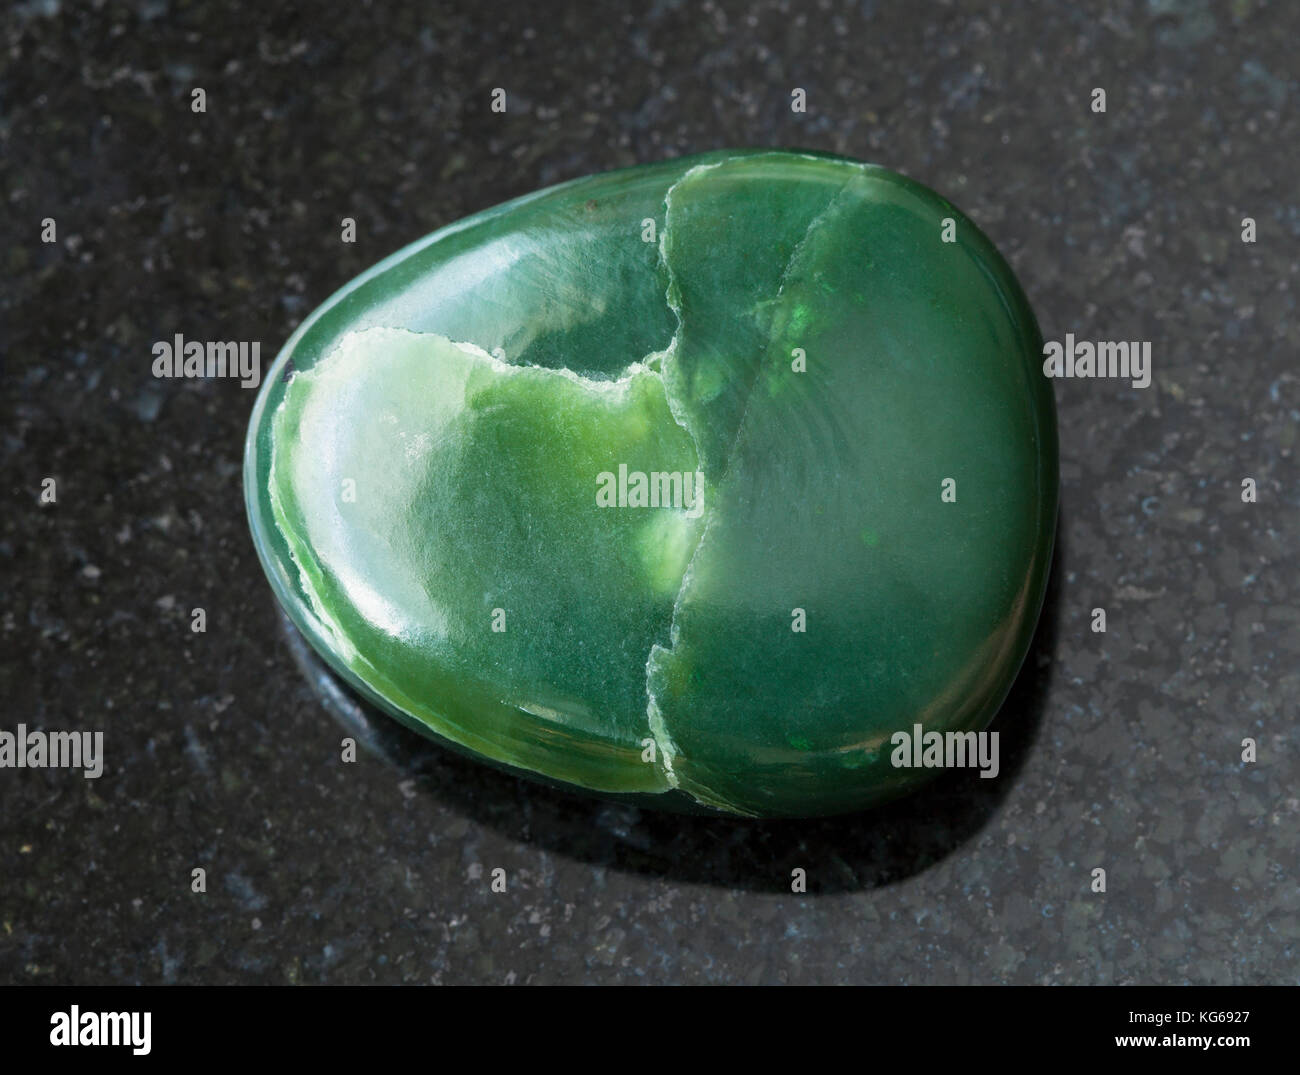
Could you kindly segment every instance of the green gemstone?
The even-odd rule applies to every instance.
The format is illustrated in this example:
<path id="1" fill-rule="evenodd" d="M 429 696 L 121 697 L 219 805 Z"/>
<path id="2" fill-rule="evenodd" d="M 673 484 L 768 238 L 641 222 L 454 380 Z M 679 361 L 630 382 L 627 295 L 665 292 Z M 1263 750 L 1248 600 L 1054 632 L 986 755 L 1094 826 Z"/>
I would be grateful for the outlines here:
<path id="1" fill-rule="evenodd" d="M 933 192 L 884 168 L 813 154 L 733 150 L 579 179 L 477 214 L 405 248 L 342 288 L 297 329 L 266 379 L 252 416 L 245 461 L 246 498 L 257 549 L 279 599 L 308 640 L 349 684 L 407 724 L 488 761 L 559 784 L 652 804 L 764 816 L 825 814 L 863 807 L 909 790 L 931 772 L 892 764 L 894 732 L 982 730 L 1004 699 L 1030 643 L 1047 580 L 1058 500 L 1055 414 L 1035 319 L 1011 271 L 979 229 Z"/>

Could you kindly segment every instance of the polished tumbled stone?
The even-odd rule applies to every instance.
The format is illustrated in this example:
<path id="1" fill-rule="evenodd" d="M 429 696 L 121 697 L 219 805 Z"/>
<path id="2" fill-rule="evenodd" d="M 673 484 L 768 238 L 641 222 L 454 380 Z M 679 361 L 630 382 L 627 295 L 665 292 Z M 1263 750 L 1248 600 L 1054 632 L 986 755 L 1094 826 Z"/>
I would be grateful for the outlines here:
<path id="1" fill-rule="evenodd" d="M 253 412 L 244 476 L 258 551 L 283 605 L 316 648 L 349 683 L 408 724 L 488 760 L 562 784 L 647 802 L 761 816 L 849 811 L 897 795 L 929 773 L 890 763 L 894 732 L 983 729 L 1004 699 L 1032 636 L 1050 563 L 1057 497 L 1056 419 L 1034 316 L 1007 265 L 976 227 L 932 191 L 883 168 L 811 154 L 724 152 L 585 178 L 488 210 L 405 248 L 344 288 L 311 316 L 284 348 Z M 619 506 L 636 474 L 672 475 L 703 500 L 656 507 Z"/>

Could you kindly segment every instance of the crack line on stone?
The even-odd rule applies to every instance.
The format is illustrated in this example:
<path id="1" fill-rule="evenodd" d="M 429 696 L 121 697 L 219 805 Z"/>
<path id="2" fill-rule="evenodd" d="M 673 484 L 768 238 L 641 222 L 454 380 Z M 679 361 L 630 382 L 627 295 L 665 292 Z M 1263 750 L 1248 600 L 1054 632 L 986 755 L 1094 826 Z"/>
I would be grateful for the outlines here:
<path id="1" fill-rule="evenodd" d="M 696 452 L 697 468 L 702 464 L 701 442 L 689 424 L 684 410 L 671 392 L 667 366 L 674 358 L 684 325 L 676 278 L 668 258 L 667 244 L 673 192 L 690 177 L 720 166 L 727 161 L 719 161 L 690 167 L 669 186 L 664 195 L 664 223 L 659 237 L 658 254 L 667 278 L 665 301 L 676 321 L 676 328 L 667 348 L 660 352 L 659 373 L 669 411 L 677 425 L 687 433 Z M 678 605 L 690 574 L 690 568 L 708 525 L 713 506 L 711 502 L 706 506 L 701 531 L 674 599 L 669 622 L 669 645 L 666 649 L 656 642 L 652 644 L 645 663 L 645 679 L 647 727 L 656 747 L 656 755 L 670 788 L 679 788 L 679 780 L 673 766 L 676 748 L 668 731 L 651 684 L 652 668 L 657 652 L 668 652 L 676 642 L 676 621 Z M 696 496 L 704 495 L 702 489 L 697 488 Z"/>
<path id="2" fill-rule="evenodd" d="M 669 654 L 675 649 L 680 635 L 679 614 L 684 596 L 694 577 L 696 562 L 715 520 L 715 506 L 711 497 L 704 514 L 700 535 L 689 559 L 672 606 L 667 647 L 653 642 L 646 663 L 647 722 L 670 787 L 688 791 L 692 798 L 705 805 L 721 805 L 737 813 L 745 812 L 704 787 L 700 787 L 713 801 L 681 787 L 672 763 L 676 749 L 651 684 L 652 667 L 658 654 Z M 676 422 L 690 437 L 695 446 L 698 460 L 702 461 L 701 444 L 672 396 L 666 366 L 675 353 L 684 325 L 676 279 L 666 253 L 672 193 L 690 177 L 742 158 L 729 158 L 687 169 L 664 193 L 664 226 L 660 236 L 659 253 L 668 281 L 666 301 L 677 321 L 677 328 L 667 348 L 661 353 L 660 372 L 669 409 Z M 781 275 L 773 302 L 781 298 L 795 262 L 812 234 L 835 207 L 857 177 L 850 177 L 832 194 L 824 207 L 815 214 L 793 248 Z M 720 467 L 715 487 L 720 487 L 730 469 L 731 459 L 740 441 L 763 363 L 760 355 L 753 372 L 735 435 Z"/>

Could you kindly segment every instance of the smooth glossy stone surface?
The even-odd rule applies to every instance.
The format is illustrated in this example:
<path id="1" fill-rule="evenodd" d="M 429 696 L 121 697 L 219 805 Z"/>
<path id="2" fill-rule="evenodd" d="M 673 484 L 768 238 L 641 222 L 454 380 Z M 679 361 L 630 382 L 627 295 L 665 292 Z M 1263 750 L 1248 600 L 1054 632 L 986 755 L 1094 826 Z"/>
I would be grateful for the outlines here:
<path id="1" fill-rule="evenodd" d="M 247 448 L 244 483 L 255 542 L 278 597 L 310 642 L 351 685 L 407 723 L 484 759 L 567 786 L 659 804 L 765 816 L 843 812 L 893 797 L 933 772 L 891 765 L 893 732 L 982 729 L 993 717 L 1025 656 L 1045 590 L 1058 501 L 1055 413 L 1035 320 L 1009 268 L 975 226 L 930 190 L 882 168 L 807 153 L 723 152 L 581 179 L 481 213 L 409 246 L 348 285 L 312 314 L 284 348 L 255 405 Z M 634 485 L 636 473 L 673 475 L 702 489 L 701 503 L 680 493 L 669 507 L 601 506 L 621 465 Z M 955 242 L 942 242 L 945 218 L 955 222 Z"/>

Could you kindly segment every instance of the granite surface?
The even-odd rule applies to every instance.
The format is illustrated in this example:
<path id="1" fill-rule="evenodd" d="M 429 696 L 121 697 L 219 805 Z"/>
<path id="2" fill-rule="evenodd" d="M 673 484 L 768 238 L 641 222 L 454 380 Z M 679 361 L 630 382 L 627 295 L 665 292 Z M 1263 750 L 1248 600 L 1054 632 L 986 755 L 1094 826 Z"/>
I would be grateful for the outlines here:
<path id="1" fill-rule="evenodd" d="M 11 982 L 1297 983 L 1300 936 L 1300 775 L 1294 730 L 1300 696 L 1296 481 L 1300 128 L 1300 7 L 1290 3 L 778 4 L 654 3 L 632 16 L 616 5 L 336 5 L 330 17 L 281 14 L 270 4 L 26 0 L 0 26 L 0 190 L 3 512 L 0 516 L 0 726 L 103 731 L 106 771 L 94 781 L 68 769 L 0 769 L 0 980 Z M 286 632 L 247 535 L 239 473 L 252 392 L 234 381 L 154 379 L 151 345 L 172 338 L 261 341 L 264 365 L 317 302 L 397 247 L 468 213 L 570 176 L 730 145 L 806 146 L 884 163 L 938 189 L 966 210 L 1009 257 L 1049 338 L 1151 340 L 1153 383 L 1058 380 L 1063 506 L 1051 591 L 1034 647 L 1002 715 L 1003 774 L 991 782 L 957 771 L 911 799 L 846 819 L 756 824 L 661 815 L 547 791 L 430 746 L 332 696 Z M 340 761 L 340 738 L 360 719 L 366 745 L 354 765 Z M 341 243 L 341 218 L 356 219 L 356 243 Z M 793 869 L 807 870 L 808 892 L 791 892 Z M 507 89 L 507 112 L 490 111 L 495 87 Z M 1257 242 L 1242 242 L 1242 218 L 1256 220 Z"/>

